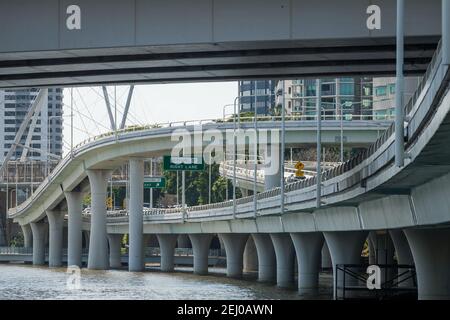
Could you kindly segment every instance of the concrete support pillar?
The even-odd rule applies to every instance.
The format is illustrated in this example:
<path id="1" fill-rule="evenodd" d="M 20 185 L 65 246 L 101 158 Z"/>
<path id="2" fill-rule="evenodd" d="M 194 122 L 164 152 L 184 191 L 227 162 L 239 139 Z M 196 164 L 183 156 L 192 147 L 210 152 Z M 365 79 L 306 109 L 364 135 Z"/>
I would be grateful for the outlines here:
<path id="1" fill-rule="evenodd" d="M 108 234 L 107 236 L 109 247 L 109 262 L 110 268 L 114 269 L 118 269 L 122 267 L 121 258 L 121 243 L 123 235 L 121 234 Z"/>
<path id="2" fill-rule="evenodd" d="M 177 247 L 180 248 L 191 248 L 191 245 L 189 237 L 187 234 L 181 234 L 178 236 L 177 243 Z"/>
<path id="3" fill-rule="evenodd" d="M 414 260 L 406 237 L 402 230 L 398 229 L 394 230 L 390 230 L 389 233 L 395 248 L 395 253 L 397 260 L 398 265 L 414 265 Z M 399 282 L 399 287 L 411 287 L 415 284 L 412 278 L 404 280 L 402 280 L 406 278 L 411 275 L 408 268 L 398 268 Z"/>
<path id="4" fill-rule="evenodd" d="M 34 222 L 30 224 L 32 230 L 33 242 L 33 265 L 45 265 L 45 243 L 46 233 L 48 225 L 44 222 Z"/>
<path id="5" fill-rule="evenodd" d="M 27 248 L 31 248 L 32 246 L 32 240 L 33 236 L 32 234 L 31 225 L 29 224 L 24 224 L 26 225 L 21 225 L 24 241 L 24 247 Z"/>
<path id="6" fill-rule="evenodd" d="M 243 260 L 244 269 L 243 267 L 244 272 L 253 272 L 258 271 L 258 263 L 257 250 L 254 242 L 253 237 L 249 237 L 245 246 Z"/>
<path id="7" fill-rule="evenodd" d="M 411 249 L 415 264 L 417 276 L 418 296 L 418 300 L 450 300 L 450 228 L 432 228 L 428 229 L 405 229 L 404 231 Z"/>
<path id="8" fill-rule="evenodd" d="M 144 268 L 143 243 L 144 221 L 143 213 L 144 201 L 144 161 L 140 159 L 130 159 L 130 183 L 129 224 L 130 229 L 129 236 L 129 258 L 128 267 L 129 271 L 142 271 Z"/>
<path id="9" fill-rule="evenodd" d="M 276 259 L 277 287 L 289 288 L 294 286 L 294 264 L 295 250 L 289 233 L 275 233 L 270 235 L 273 243 Z"/>
<path id="10" fill-rule="evenodd" d="M 68 266 L 77 266 L 81 267 L 82 263 L 82 223 L 83 193 L 74 191 L 72 192 L 65 192 L 65 197 L 67 202 L 68 210 Z"/>
<path id="11" fill-rule="evenodd" d="M 325 240 L 323 243 L 321 254 L 321 265 L 322 269 L 327 270 L 332 269 L 332 264 L 330 252 L 327 244 Z"/>
<path id="12" fill-rule="evenodd" d="M 228 277 L 238 278 L 242 277 L 243 269 L 243 255 L 246 243 L 248 239 L 248 234 L 221 234 L 220 236 L 224 243 L 226 252 L 227 272 Z"/>
<path id="13" fill-rule="evenodd" d="M 336 280 L 336 265 L 345 264 L 359 264 L 361 260 L 361 254 L 365 240 L 366 240 L 368 233 L 367 231 L 338 231 L 336 232 L 323 232 L 324 236 L 330 251 L 333 267 L 333 275 Z M 349 285 L 355 284 L 357 281 L 347 276 L 346 279 L 346 284 Z M 343 284 L 341 273 L 338 278 L 338 286 L 342 286 Z M 335 285 L 336 281 L 333 281 L 333 285 Z"/>
<path id="14" fill-rule="evenodd" d="M 442 58 L 443 64 L 448 65 L 450 65 L 450 0 L 442 0 Z"/>
<path id="15" fill-rule="evenodd" d="M 140 159 L 130 159 L 129 164 L 130 193 L 129 214 L 129 271 L 142 271 L 144 268 L 143 243 L 143 189 L 144 167 L 144 162 Z"/>
<path id="16" fill-rule="evenodd" d="M 200 275 L 204 275 L 208 273 L 208 258 L 209 250 L 211 242 L 213 235 L 207 234 L 190 234 L 189 237 L 192 245 L 194 257 L 194 261 L 193 268 L 194 273 Z"/>
<path id="17" fill-rule="evenodd" d="M 323 233 L 319 232 L 312 232 L 310 233 L 291 233 L 291 237 L 296 251 L 298 267 L 298 285 L 299 293 L 304 294 L 316 294 L 318 290 L 319 280 L 319 272 L 321 264 L 321 254 L 324 241 Z"/>
<path id="18" fill-rule="evenodd" d="M 49 267 L 62 267 L 62 260 L 63 238 L 63 233 L 64 213 L 60 211 L 47 210 L 46 212 L 49 224 Z"/>
<path id="19" fill-rule="evenodd" d="M 159 242 L 161 259 L 160 267 L 161 271 L 166 272 L 172 272 L 174 269 L 174 259 L 175 249 L 177 241 L 177 235 L 171 234 L 157 234 L 158 242 Z"/>
<path id="20" fill-rule="evenodd" d="M 107 188 L 108 180 L 111 175 L 111 170 L 87 170 L 87 172 L 89 179 L 91 191 L 91 218 L 89 250 L 88 265 L 88 269 L 107 270 L 109 265 L 106 220 L 106 206 Z"/>
<path id="21" fill-rule="evenodd" d="M 275 253 L 272 241 L 270 235 L 261 233 L 259 234 L 252 234 L 257 251 L 258 263 L 258 281 L 263 282 L 275 282 L 276 278 L 276 260 Z"/>

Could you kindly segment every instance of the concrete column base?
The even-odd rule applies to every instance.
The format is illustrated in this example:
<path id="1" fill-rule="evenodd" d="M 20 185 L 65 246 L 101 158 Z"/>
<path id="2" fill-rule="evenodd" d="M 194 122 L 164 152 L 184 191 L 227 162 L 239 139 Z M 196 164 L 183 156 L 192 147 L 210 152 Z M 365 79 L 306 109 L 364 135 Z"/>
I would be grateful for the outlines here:
<path id="1" fill-rule="evenodd" d="M 450 300 L 450 228 L 430 228 L 428 229 L 405 229 L 404 231 L 411 249 L 415 264 L 417 277 L 418 295 L 418 300 Z"/>
<path id="2" fill-rule="evenodd" d="M 121 256 L 121 243 L 123 235 L 121 234 L 109 234 L 107 235 L 109 247 L 109 265 L 111 269 L 119 269 L 122 267 Z"/>
<path id="3" fill-rule="evenodd" d="M 208 258 L 209 250 L 213 236 L 209 234 L 190 234 L 189 237 L 192 245 L 194 257 L 194 261 L 193 270 L 194 274 L 201 275 L 206 275 L 208 272 Z"/>
<path id="4" fill-rule="evenodd" d="M 173 234 L 157 234 L 160 250 L 161 260 L 160 267 L 161 271 L 166 272 L 172 272 L 174 269 L 174 260 L 175 248 L 177 241 L 178 236 Z"/>
<path id="5" fill-rule="evenodd" d="M 49 224 L 49 267 L 62 267 L 62 260 L 63 238 L 63 234 L 64 212 L 48 210 L 46 212 L 48 218 Z"/>
<path id="6" fill-rule="evenodd" d="M 276 281 L 276 259 L 272 241 L 269 234 L 264 234 L 260 233 L 258 234 L 252 234 L 257 251 L 258 263 L 258 281 L 263 282 L 269 282 L 271 283 Z"/>
<path id="7" fill-rule="evenodd" d="M 298 289 L 300 294 L 317 294 L 319 282 L 319 273 L 321 262 L 321 253 L 324 241 L 323 233 L 319 232 L 312 232 L 310 233 L 291 233 L 291 237 L 296 251 L 298 267 Z"/>
<path id="8" fill-rule="evenodd" d="M 33 240 L 33 265 L 45 265 L 45 246 L 46 234 L 48 226 L 45 222 L 34 222 L 30 224 L 32 230 Z"/>
<path id="9" fill-rule="evenodd" d="M 284 288 L 292 288 L 295 286 L 294 275 L 294 264 L 295 250 L 290 235 L 287 233 L 276 233 L 274 234 L 270 234 L 273 244 L 275 252 L 276 259 L 277 277 L 277 286 Z"/>
<path id="10" fill-rule="evenodd" d="M 241 278 L 243 273 L 243 255 L 246 243 L 248 239 L 248 234 L 220 234 L 225 246 L 226 253 L 227 269 L 227 276 L 234 278 Z"/>

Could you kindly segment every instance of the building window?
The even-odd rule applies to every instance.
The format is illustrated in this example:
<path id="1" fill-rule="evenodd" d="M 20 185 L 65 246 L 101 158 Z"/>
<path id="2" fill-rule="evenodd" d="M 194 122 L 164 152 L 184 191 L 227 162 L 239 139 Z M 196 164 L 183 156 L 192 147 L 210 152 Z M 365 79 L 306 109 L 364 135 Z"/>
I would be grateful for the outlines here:
<path id="1" fill-rule="evenodd" d="M 385 96 L 387 91 L 387 90 L 386 86 L 375 87 L 375 92 L 376 96 Z"/>

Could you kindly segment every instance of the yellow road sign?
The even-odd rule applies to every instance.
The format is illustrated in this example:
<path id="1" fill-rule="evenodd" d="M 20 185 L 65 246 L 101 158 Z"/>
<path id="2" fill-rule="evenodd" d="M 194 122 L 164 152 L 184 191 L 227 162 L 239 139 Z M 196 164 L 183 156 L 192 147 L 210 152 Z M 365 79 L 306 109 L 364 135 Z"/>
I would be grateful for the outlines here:
<path id="1" fill-rule="evenodd" d="M 106 205 L 108 209 L 112 209 L 113 204 L 113 200 L 112 197 L 108 197 L 106 200 Z"/>
<path id="2" fill-rule="evenodd" d="M 295 176 L 298 177 L 304 177 L 304 172 L 303 170 L 305 166 L 302 162 L 298 161 L 295 165 L 295 167 L 297 170 L 295 172 Z"/>

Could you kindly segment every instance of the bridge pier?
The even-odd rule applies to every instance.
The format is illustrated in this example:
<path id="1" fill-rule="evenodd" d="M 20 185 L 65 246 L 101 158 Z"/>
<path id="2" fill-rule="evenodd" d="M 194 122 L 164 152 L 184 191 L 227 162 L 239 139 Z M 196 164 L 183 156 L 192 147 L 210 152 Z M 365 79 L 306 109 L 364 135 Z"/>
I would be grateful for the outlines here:
<path id="1" fill-rule="evenodd" d="M 68 266 L 77 266 L 81 267 L 82 263 L 82 239 L 83 235 L 82 228 L 82 209 L 83 205 L 82 201 L 83 195 L 81 192 L 74 191 L 70 192 L 65 192 L 65 196 L 68 208 L 68 263 L 67 261 Z"/>
<path id="2" fill-rule="evenodd" d="M 252 234 L 257 251 L 258 261 L 258 281 L 263 282 L 274 282 L 276 279 L 276 260 L 275 253 L 272 241 L 269 234 L 265 234 L 259 233 L 257 234 Z"/>
<path id="3" fill-rule="evenodd" d="M 224 242 L 226 253 L 227 276 L 235 278 L 241 278 L 243 273 L 243 255 L 246 243 L 248 238 L 248 234 L 221 234 L 220 236 Z"/>
<path id="4" fill-rule="evenodd" d="M 275 233 L 270 235 L 272 240 L 276 258 L 276 264 L 277 286 L 284 288 L 290 288 L 294 286 L 294 263 L 295 250 L 290 235 L 287 233 Z"/>
<path id="5" fill-rule="evenodd" d="M 161 271 L 166 272 L 172 272 L 174 269 L 174 259 L 175 249 L 177 241 L 177 235 L 171 234 L 157 234 L 160 250 L 160 256 L 161 260 L 160 267 Z"/>
<path id="6" fill-rule="evenodd" d="M 193 266 L 193 270 L 194 274 L 202 275 L 206 275 L 208 272 L 208 260 L 209 250 L 211 242 L 213 235 L 207 234 L 188 234 L 192 245 L 194 257 Z"/>
<path id="7" fill-rule="evenodd" d="M 129 271 L 143 271 L 144 267 L 143 244 L 143 193 L 144 161 L 141 159 L 130 159 L 129 162 L 130 185 L 129 200 L 130 198 L 129 207 Z"/>
<path id="8" fill-rule="evenodd" d="M 26 225 L 21 225 L 21 227 L 24 239 L 24 247 L 27 248 L 31 248 L 32 246 L 32 232 L 30 224 L 24 224 Z"/>
<path id="9" fill-rule="evenodd" d="M 363 245 L 367 237 L 368 233 L 367 231 L 337 231 L 333 232 L 323 232 L 324 236 L 330 251 L 333 267 L 333 276 L 336 280 L 336 265 L 341 264 L 360 264 Z M 355 284 L 356 280 L 347 276 L 346 279 L 346 284 L 349 285 Z M 343 283 L 341 275 L 338 279 L 338 286 L 342 287 Z M 337 285 L 335 280 L 333 286 Z M 335 287 L 334 294 L 336 291 Z M 334 296 L 335 300 L 336 296 Z"/>
<path id="10" fill-rule="evenodd" d="M 91 192 L 91 216 L 90 237 L 88 263 L 88 269 L 106 270 L 109 266 L 108 255 L 108 249 L 106 219 L 106 208 L 107 186 L 108 180 L 111 174 L 111 170 L 90 170 L 86 170 L 89 178 Z"/>
<path id="11" fill-rule="evenodd" d="M 44 222 L 31 222 L 31 226 L 33 238 L 33 265 L 45 265 L 45 247 L 46 233 L 48 225 Z"/>
<path id="12" fill-rule="evenodd" d="M 62 265 L 63 236 L 64 213 L 58 210 L 47 210 L 46 212 L 49 224 L 49 267 L 61 267 Z"/>
<path id="13" fill-rule="evenodd" d="M 418 300 L 450 300 L 450 228 L 428 228 L 426 229 L 405 229 L 404 231 L 409 243 L 414 260 L 416 269 L 418 290 Z"/>
<path id="14" fill-rule="evenodd" d="M 112 269 L 119 269 L 122 267 L 121 256 L 121 248 L 122 234 L 108 234 L 107 236 L 109 247 L 109 267 Z"/>
<path id="15" fill-rule="evenodd" d="M 291 237 L 294 245 L 297 257 L 298 269 L 298 289 L 300 294 L 316 294 L 318 289 L 319 281 L 319 273 L 321 261 L 321 253 L 324 241 L 323 233 L 319 232 L 312 232 L 310 233 L 291 233 Z"/>
<path id="16" fill-rule="evenodd" d="M 410 265 L 414 265 L 414 260 L 409 246 L 408 241 L 404 233 L 400 228 L 396 230 L 390 230 L 389 233 L 391 237 L 393 244 L 395 248 L 395 256 L 396 254 L 398 264 Z M 413 287 L 413 280 L 412 278 L 399 283 L 399 287 Z M 409 276 L 409 269 L 398 268 L 398 275 L 408 272 L 403 276 L 399 277 L 399 281 Z"/>

